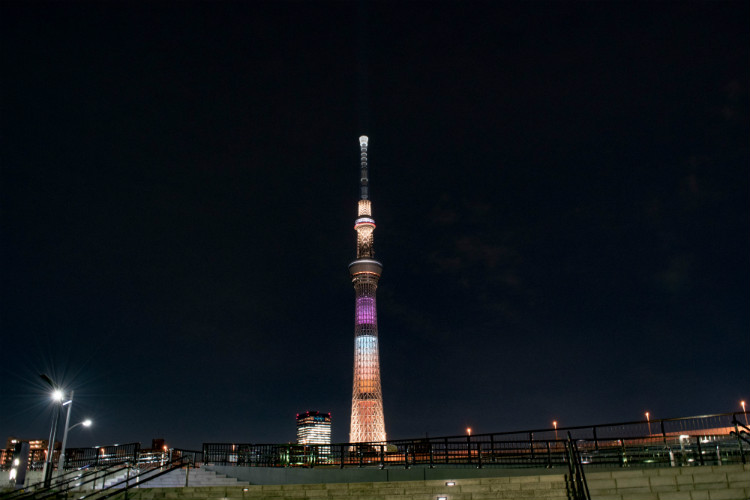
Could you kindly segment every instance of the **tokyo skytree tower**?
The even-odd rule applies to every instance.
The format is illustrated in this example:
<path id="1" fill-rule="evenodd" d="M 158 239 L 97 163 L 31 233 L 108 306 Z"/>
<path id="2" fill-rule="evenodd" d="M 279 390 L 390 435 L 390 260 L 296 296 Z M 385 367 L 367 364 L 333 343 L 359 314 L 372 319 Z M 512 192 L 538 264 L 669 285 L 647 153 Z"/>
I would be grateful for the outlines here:
<path id="1" fill-rule="evenodd" d="M 370 442 L 384 442 L 386 438 L 380 372 L 376 302 L 376 290 L 382 270 L 382 264 L 374 259 L 373 240 L 375 222 L 372 218 L 371 205 L 368 193 L 368 169 L 367 158 L 368 136 L 359 137 L 361 153 L 360 198 L 358 202 L 358 215 L 354 228 L 357 233 L 357 259 L 348 266 L 355 291 L 354 371 L 350 439 L 351 443 Z"/>

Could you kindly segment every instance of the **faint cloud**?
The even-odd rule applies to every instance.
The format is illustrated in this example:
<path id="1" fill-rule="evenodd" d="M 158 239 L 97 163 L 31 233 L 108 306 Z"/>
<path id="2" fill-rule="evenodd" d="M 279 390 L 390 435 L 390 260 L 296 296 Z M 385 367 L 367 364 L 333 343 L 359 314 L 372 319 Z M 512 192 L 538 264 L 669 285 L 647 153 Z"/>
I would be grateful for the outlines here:
<path id="1" fill-rule="evenodd" d="M 495 268 L 502 261 L 513 255 L 509 248 L 503 245 L 494 245 L 483 242 L 479 238 L 466 236 L 459 239 L 456 243 L 456 248 L 459 255 L 466 258 L 469 262 L 476 263 L 489 268 Z"/>
<path id="2" fill-rule="evenodd" d="M 430 211 L 430 215 L 429 219 L 430 223 L 440 226 L 446 226 L 454 224 L 458 220 L 459 216 L 454 202 L 448 196 L 443 196 L 438 202 Z"/>
<path id="3" fill-rule="evenodd" d="M 724 103 L 712 107 L 711 110 L 714 114 L 719 115 L 727 121 L 733 121 L 746 116 L 742 100 L 746 92 L 738 80 L 731 80 L 721 88 L 721 93 Z"/>
<path id="4" fill-rule="evenodd" d="M 694 264 L 694 256 L 690 254 L 681 254 L 671 258 L 664 269 L 656 275 L 655 280 L 658 286 L 669 293 L 675 294 L 683 292 L 690 288 L 692 279 L 692 272 Z"/>
<path id="5" fill-rule="evenodd" d="M 443 226 L 451 225 L 457 221 L 458 217 L 457 213 L 453 210 L 447 208 L 439 207 L 434 207 L 432 211 L 430 219 L 435 224 Z"/>
<path id="6" fill-rule="evenodd" d="M 438 255 L 433 253 L 430 257 L 431 261 L 436 264 L 439 270 L 446 272 L 456 272 L 460 270 L 465 267 L 465 263 L 460 256 L 449 256 L 447 257 Z"/>

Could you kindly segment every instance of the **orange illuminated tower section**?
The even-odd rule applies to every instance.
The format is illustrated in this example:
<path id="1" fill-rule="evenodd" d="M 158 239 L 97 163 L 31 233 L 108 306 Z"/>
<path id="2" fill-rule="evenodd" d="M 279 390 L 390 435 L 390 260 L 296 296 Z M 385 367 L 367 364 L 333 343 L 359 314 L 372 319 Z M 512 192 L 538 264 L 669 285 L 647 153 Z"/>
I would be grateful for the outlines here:
<path id="1" fill-rule="evenodd" d="M 367 137 L 363 136 L 359 138 L 361 150 L 360 179 L 360 198 L 358 202 L 358 215 L 354 228 L 357 233 L 357 259 L 348 266 L 355 291 L 354 371 L 350 439 L 351 443 L 372 442 L 384 442 L 386 438 L 380 372 L 376 301 L 376 290 L 382 270 L 382 264 L 374 259 L 373 240 L 375 222 L 372 218 L 371 204 L 368 191 Z"/>

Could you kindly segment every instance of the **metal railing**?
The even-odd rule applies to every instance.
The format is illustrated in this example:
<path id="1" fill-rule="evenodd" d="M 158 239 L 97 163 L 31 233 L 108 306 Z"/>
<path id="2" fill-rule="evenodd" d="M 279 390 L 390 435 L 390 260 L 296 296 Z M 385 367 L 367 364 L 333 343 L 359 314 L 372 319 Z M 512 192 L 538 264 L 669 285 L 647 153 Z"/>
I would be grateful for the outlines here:
<path id="1" fill-rule="evenodd" d="M 62 497 L 67 499 L 70 492 L 75 491 L 80 493 L 78 499 L 100 500 L 124 493 L 124 498 L 127 499 L 127 492 L 132 489 L 141 487 L 150 481 L 182 467 L 195 466 L 190 457 L 180 456 L 169 461 L 160 463 L 151 461 L 137 464 L 128 463 L 112 464 L 103 468 L 84 471 L 72 471 L 56 479 L 50 487 L 45 487 L 43 482 L 29 486 L 24 489 L 0 495 L 0 500 L 45 500 Z M 189 471 L 186 475 L 187 484 Z"/>
<path id="2" fill-rule="evenodd" d="M 734 430 L 729 433 L 735 437 L 736 437 L 740 450 L 741 456 L 741 460 L 743 464 L 747 463 L 744 448 L 745 445 L 750 446 L 750 428 L 747 423 L 747 416 L 745 413 L 745 424 L 743 425 L 737 418 L 735 413 L 733 420 Z"/>
<path id="3" fill-rule="evenodd" d="M 566 443 L 567 459 L 569 473 L 567 477 L 567 487 L 572 500 L 591 500 L 590 494 L 585 476 L 582 459 L 576 443 L 572 438 L 571 433 L 568 431 L 568 438 Z"/>
<path id="4" fill-rule="evenodd" d="M 61 468 L 58 463 L 58 467 L 65 470 L 79 468 L 86 465 L 95 467 L 106 466 L 112 464 L 118 464 L 127 462 L 136 463 L 143 454 L 140 448 L 140 443 L 128 443 L 128 444 L 83 448 L 70 448 L 66 450 L 65 459 L 65 463 Z"/>
<path id="5" fill-rule="evenodd" d="M 188 471 L 186 474 L 186 484 L 188 479 L 189 469 L 195 465 L 188 457 L 179 457 L 167 462 L 161 464 L 153 462 L 139 468 L 128 468 L 124 478 L 111 484 L 103 486 L 101 489 L 92 491 L 82 496 L 78 497 L 78 500 L 101 500 L 113 497 L 117 495 L 123 495 L 124 500 L 127 500 L 129 491 L 134 488 L 139 488 L 148 484 L 148 482 L 183 467 L 187 467 Z"/>
<path id="6" fill-rule="evenodd" d="M 434 467 L 455 466 L 478 467 L 548 467 L 567 466 L 569 457 L 564 437 L 568 435 L 577 448 L 582 466 L 604 466 L 608 467 L 702 465 L 744 461 L 746 444 L 731 435 L 738 414 L 727 413 L 714 415 L 550 429 L 537 429 L 525 431 L 388 441 L 384 443 L 344 443 L 324 445 L 208 443 L 203 444 L 203 463 L 219 465 L 274 467 L 410 467 L 416 465 Z"/>
<path id="7" fill-rule="evenodd" d="M 114 463 L 103 467 L 91 467 L 87 466 L 61 474 L 54 478 L 50 486 L 46 486 L 44 481 L 29 485 L 21 489 L 6 493 L 0 494 L 0 499 L 5 500 L 21 500 L 49 498 L 66 493 L 72 489 L 78 489 L 90 484 L 92 489 L 96 488 L 99 483 L 102 489 L 109 478 L 118 473 L 129 464 Z"/>

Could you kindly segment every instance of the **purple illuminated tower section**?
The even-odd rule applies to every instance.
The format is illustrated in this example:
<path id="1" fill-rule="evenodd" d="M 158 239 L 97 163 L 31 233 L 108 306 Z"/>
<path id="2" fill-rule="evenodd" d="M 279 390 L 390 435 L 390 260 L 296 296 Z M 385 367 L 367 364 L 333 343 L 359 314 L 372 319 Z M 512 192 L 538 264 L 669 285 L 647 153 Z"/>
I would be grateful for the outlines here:
<path id="1" fill-rule="evenodd" d="M 382 270 L 382 264 L 374 259 L 373 240 L 375 222 L 372 218 L 371 204 L 368 191 L 367 137 L 363 136 L 359 138 L 361 150 L 360 179 L 360 198 L 358 202 L 358 215 L 354 228 L 357 233 L 357 259 L 348 266 L 355 291 L 354 373 L 350 437 L 350 442 L 355 443 L 369 442 L 378 443 L 386 440 L 380 373 L 377 320 L 376 297 L 377 286 Z"/>

